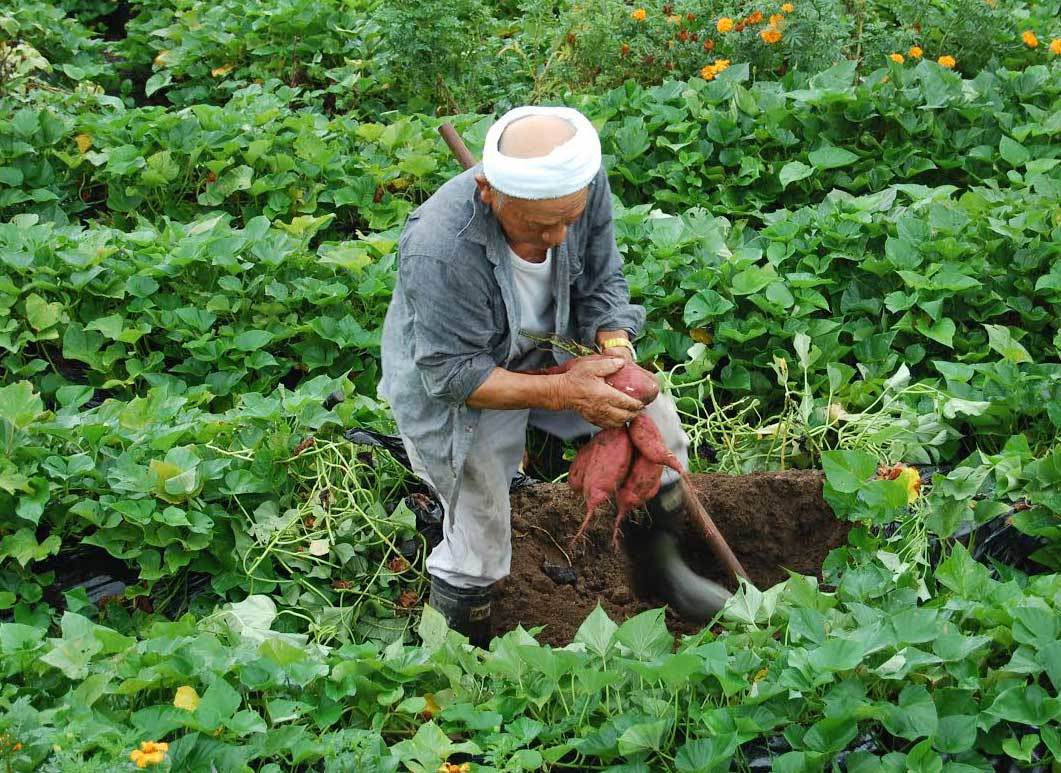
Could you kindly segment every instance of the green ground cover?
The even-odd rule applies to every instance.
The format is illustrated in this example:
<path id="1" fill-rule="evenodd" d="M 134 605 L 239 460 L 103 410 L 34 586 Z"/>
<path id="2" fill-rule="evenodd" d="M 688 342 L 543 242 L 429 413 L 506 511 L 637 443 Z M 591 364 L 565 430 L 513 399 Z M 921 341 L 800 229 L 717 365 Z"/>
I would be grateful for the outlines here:
<path id="1" fill-rule="evenodd" d="M 143 741 L 169 742 L 157 766 L 168 770 L 436 770 L 447 761 L 477 770 L 741 770 L 765 755 L 777 770 L 993 770 L 996 763 L 1046 767 L 1061 751 L 1061 577 L 1061 62 L 1057 3 L 851 3 L 805 0 L 787 11 L 748 4 L 648 4 L 642 21 L 631 3 L 268 2 L 0 2 L 0 764 L 13 771 L 135 770 L 130 754 Z M 712 625 L 676 642 L 656 610 L 622 622 L 593 613 L 569 648 L 544 647 L 522 628 L 474 651 L 419 604 L 425 584 L 415 516 L 400 498 L 406 475 L 387 454 L 342 439 L 348 426 L 393 430 L 387 407 L 376 400 L 380 327 L 392 287 L 397 236 L 407 214 L 458 169 L 435 130 L 450 120 L 477 152 L 494 111 L 531 98 L 578 105 L 600 128 L 615 201 L 616 231 L 634 298 L 650 312 L 638 353 L 676 395 L 692 437 L 718 449 L 696 469 L 746 472 L 792 465 L 825 469 L 827 501 L 856 528 L 823 568 L 824 582 L 798 575 L 771 589 L 744 586 Z M 57 591 L 57 574 L 86 550 L 118 560 L 134 577 L 122 597 L 97 606 L 82 590 Z M 1037 543 L 1032 572 L 977 559 L 959 535 L 1000 518 Z M 876 471 L 897 462 L 935 467 L 918 496 Z M 782 17 L 719 33 L 722 17 L 743 21 L 756 11 Z M 725 56 L 732 64 L 705 80 L 700 69 Z"/>

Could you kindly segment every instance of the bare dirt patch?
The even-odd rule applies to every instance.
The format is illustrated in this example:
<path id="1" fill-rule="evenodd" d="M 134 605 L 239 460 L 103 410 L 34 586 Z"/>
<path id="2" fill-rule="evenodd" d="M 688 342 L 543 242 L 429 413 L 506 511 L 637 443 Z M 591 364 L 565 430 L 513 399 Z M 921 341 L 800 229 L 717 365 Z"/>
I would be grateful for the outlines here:
<path id="1" fill-rule="evenodd" d="M 500 584 L 494 605 L 494 628 L 499 635 L 521 623 L 525 628 L 545 626 L 538 639 L 559 647 L 570 642 L 579 625 L 598 603 L 617 622 L 666 603 L 652 583 L 651 563 L 639 553 L 644 541 L 637 539 L 637 524 L 626 528 L 625 550 L 613 551 L 610 540 L 613 515 L 602 508 L 588 534 L 589 540 L 567 558 L 567 544 L 584 516 L 581 499 L 564 484 L 540 484 L 521 489 L 512 495 L 513 555 L 511 574 Z M 797 470 L 739 476 L 693 475 L 693 482 L 699 497 L 756 585 L 764 589 L 785 579 L 785 569 L 820 576 L 821 565 L 830 550 L 845 543 L 850 524 L 837 520 L 822 497 L 822 473 Z M 695 524 L 687 523 L 680 540 L 685 561 L 700 574 L 735 590 L 737 584 L 722 573 Z M 698 627 L 681 619 L 668 608 L 667 622 L 675 633 L 696 631 Z"/>

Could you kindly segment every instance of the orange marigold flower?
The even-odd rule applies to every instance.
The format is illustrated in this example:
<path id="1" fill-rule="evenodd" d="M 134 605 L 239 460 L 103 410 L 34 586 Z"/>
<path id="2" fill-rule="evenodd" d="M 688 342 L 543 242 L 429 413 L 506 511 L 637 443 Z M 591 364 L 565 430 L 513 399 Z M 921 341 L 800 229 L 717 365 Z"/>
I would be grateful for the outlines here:
<path id="1" fill-rule="evenodd" d="M 892 53 L 888 56 L 892 61 L 898 64 L 903 64 L 905 60 L 902 54 L 896 53 Z"/>
<path id="2" fill-rule="evenodd" d="M 939 65 L 943 67 L 948 69 L 952 69 L 956 66 L 956 62 L 955 58 L 949 55 L 944 55 L 939 57 L 937 61 Z"/>
<path id="3" fill-rule="evenodd" d="M 778 27 L 785 17 L 781 14 L 774 14 L 769 17 L 768 23 L 772 27 Z"/>
<path id="4" fill-rule="evenodd" d="M 727 33 L 733 30 L 735 25 L 733 19 L 728 17 L 721 17 L 716 24 L 716 28 L 719 33 Z"/>
<path id="5" fill-rule="evenodd" d="M 795 11 L 795 7 L 792 3 L 786 2 L 781 6 L 781 10 L 785 13 L 791 13 Z"/>
<path id="6" fill-rule="evenodd" d="M 705 80 L 709 81 L 715 79 L 716 72 L 714 68 L 709 65 L 705 65 L 700 71 L 700 77 Z"/>
<path id="7" fill-rule="evenodd" d="M 1027 30 L 1022 33 L 1022 39 L 1025 45 L 1031 48 L 1035 48 L 1040 44 L 1034 32 Z"/>
<path id="8" fill-rule="evenodd" d="M 703 49 L 707 52 L 712 52 L 715 47 L 715 43 L 713 39 L 706 39 L 703 44 Z"/>
<path id="9" fill-rule="evenodd" d="M 690 39 L 690 34 L 687 30 L 683 30 L 679 31 L 678 36 L 678 40 L 682 42 L 686 42 Z"/>
<path id="10" fill-rule="evenodd" d="M 923 51 L 921 47 L 915 45 L 911 47 L 908 51 L 908 57 L 916 59 L 921 58 L 923 54 Z"/>
<path id="11" fill-rule="evenodd" d="M 631 18 L 635 21 L 639 22 L 644 21 L 647 17 L 647 11 L 643 8 L 638 8 L 631 12 Z"/>
<path id="12" fill-rule="evenodd" d="M 1049 46 L 1050 52 L 1054 55 L 1061 55 L 1061 38 L 1053 38 Z"/>
<path id="13" fill-rule="evenodd" d="M 763 15 L 760 11 L 757 10 L 748 16 L 746 20 L 746 24 L 757 24 L 762 21 Z"/>
<path id="14" fill-rule="evenodd" d="M 779 30 L 772 28 L 761 30 L 760 36 L 764 42 L 770 45 L 774 45 L 780 41 L 782 37 L 781 33 Z"/>

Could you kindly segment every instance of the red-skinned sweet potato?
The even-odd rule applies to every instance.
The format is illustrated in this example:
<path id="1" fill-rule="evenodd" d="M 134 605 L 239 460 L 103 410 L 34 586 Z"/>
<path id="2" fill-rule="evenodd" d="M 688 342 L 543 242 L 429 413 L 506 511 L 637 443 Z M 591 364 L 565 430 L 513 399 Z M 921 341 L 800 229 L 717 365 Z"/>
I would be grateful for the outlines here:
<path id="1" fill-rule="evenodd" d="M 572 540 L 572 544 L 584 535 L 596 509 L 613 497 L 626 478 L 630 467 L 633 450 L 626 427 L 603 429 L 578 453 L 589 453 L 586 465 L 580 474 L 581 486 L 587 505 L 586 517 Z"/>
<path id="2" fill-rule="evenodd" d="M 640 413 L 629 423 L 629 434 L 633 445 L 639 453 L 655 463 L 669 467 L 680 474 L 686 473 L 681 464 L 675 456 L 668 450 L 656 425 L 646 414 Z"/>
<path id="3" fill-rule="evenodd" d="M 618 550 L 618 540 L 621 523 L 629 513 L 641 506 L 658 493 L 660 486 L 663 466 L 652 461 L 635 450 L 633 461 L 625 481 L 616 496 L 617 514 L 613 530 L 613 546 Z"/>
<path id="4" fill-rule="evenodd" d="M 658 383 L 651 373 L 634 363 L 627 363 L 624 367 L 615 373 L 605 378 L 606 383 L 616 389 L 641 401 L 642 405 L 647 405 L 656 399 L 659 393 L 659 387 Z"/>

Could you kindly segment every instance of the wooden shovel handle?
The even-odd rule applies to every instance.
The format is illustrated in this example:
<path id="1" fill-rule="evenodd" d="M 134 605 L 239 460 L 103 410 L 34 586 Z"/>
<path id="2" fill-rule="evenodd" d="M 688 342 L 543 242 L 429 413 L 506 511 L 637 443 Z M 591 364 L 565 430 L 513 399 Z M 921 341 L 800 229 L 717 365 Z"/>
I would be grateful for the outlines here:
<path id="1" fill-rule="evenodd" d="M 452 125 L 448 123 L 443 123 L 438 130 L 440 134 L 461 165 L 466 170 L 476 165 L 477 161 Z"/>
<path id="2" fill-rule="evenodd" d="M 688 510 L 697 516 L 706 539 L 716 558 L 720 561 L 730 574 L 748 579 L 747 573 L 728 545 L 712 519 L 703 506 L 689 481 L 688 476 L 683 474 L 681 478 L 681 483 L 684 500 Z"/>

